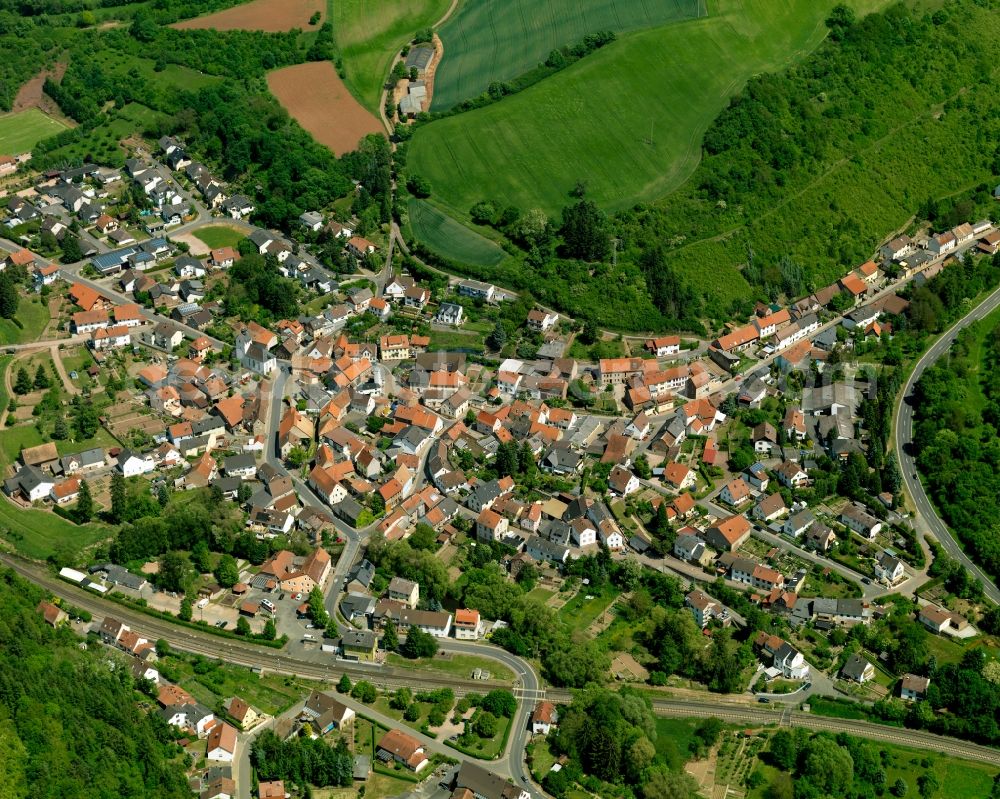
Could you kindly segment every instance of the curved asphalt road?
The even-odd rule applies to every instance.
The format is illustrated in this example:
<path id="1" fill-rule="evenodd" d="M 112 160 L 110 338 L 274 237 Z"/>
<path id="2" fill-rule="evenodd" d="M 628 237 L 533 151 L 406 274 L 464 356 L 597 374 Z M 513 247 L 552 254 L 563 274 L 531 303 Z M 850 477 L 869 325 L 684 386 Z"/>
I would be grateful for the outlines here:
<path id="1" fill-rule="evenodd" d="M 408 670 L 372 668 L 338 661 L 334 664 L 319 663 L 247 642 L 224 639 L 210 633 L 184 627 L 128 608 L 61 580 L 50 572 L 46 566 L 7 555 L 0 555 L 0 561 L 36 584 L 99 617 L 110 613 L 151 637 L 165 637 L 178 649 L 225 660 L 231 663 L 333 682 L 342 673 L 395 687 L 405 685 L 412 687 L 415 679 L 430 685 L 448 685 L 459 694 L 506 686 L 495 681 L 485 682 L 446 675 L 422 674 L 418 677 Z M 663 698 L 651 700 L 656 715 L 672 717 L 718 717 L 724 721 L 746 725 L 779 724 L 836 732 L 846 732 L 858 736 L 1000 766 L 1000 751 L 958 739 L 869 722 L 823 717 L 781 707 L 777 702 L 764 707 L 737 697 L 731 699 L 686 697 L 682 699 Z M 523 748 L 528 734 L 512 734 L 505 757 L 485 764 L 492 770 L 513 778 L 537 795 L 538 789 L 531 783 L 523 762 Z M 547 697 L 556 702 L 571 702 L 572 694 L 565 690 L 547 690 Z"/>
<path id="2" fill-rule="evenodd" d="M 995 603 L 1000 604 L 1000 590 L 965 553 L 932 505 L 919 478 L 912 445 L 913 427 L 913 388 L 923 373 L 949 350 L 959 331 L 971 324 L 982 319 L 1000 305 L 1000 289 L 997 289 L 940 337 L 916 364 L 903 388 L 894 421 L 894 441 L 905 488 L 912 499 L 917 512 L 917 530 L 921 535 L 932 534 L 950 556 L 956 559 L 976 578 L 982 582 L 986 596 Z"/>
<path id="3" fill-rule="evenodd" d="M 514 726 L 501 762 L 494 761 L 491 767 L 496 768 L 506 760 L 510 776 L 530 790 L 536 790 L 525 767 L 523 754 L 528 738 L 528 718 L 537 698 L 541 696 L 541 680 L 530 663 L 496 646 L 483 642 L 461 641 L 448 639 L 439 641 L 439 647 L 444 651 L 476 655 L 493 659 L 507 666 L 515 675 L 515 692 L 519 699 L 518 710 L 512 722 Z M 337 612 L 337 604 L 347 573 L 354 564 L 368 535 L 377 528 L 377 522 L 360 530 L 355 530 L 335 517 L 336 528 L 345 541 L 345 547 L 330 578 L 326 604 L 327 610 L 342 629 Z M 265 460 L 280 472 L 288 474 L 278 452 L 276 435 L 283 405 L 284 390 L 290 371 L 290 365 L 281 363 L 271 379 L 270 403 L 266 438 L 270 443 L 266 451 Z M 310 489 L 295 476 L 291 475 L 302 501 L 322 509 L 328 508 Z M 490 684 L 468 680 L 465 691 L 476 691 L 497 686 Z M 424 675 L 415 675 L 410 671 L 410 685 L 415 681 L 427 681 Z M 379 678 L 367 671 L 366 676 L 373 679 Z M 457 678 L 451 683 L 464 682 Z"/>

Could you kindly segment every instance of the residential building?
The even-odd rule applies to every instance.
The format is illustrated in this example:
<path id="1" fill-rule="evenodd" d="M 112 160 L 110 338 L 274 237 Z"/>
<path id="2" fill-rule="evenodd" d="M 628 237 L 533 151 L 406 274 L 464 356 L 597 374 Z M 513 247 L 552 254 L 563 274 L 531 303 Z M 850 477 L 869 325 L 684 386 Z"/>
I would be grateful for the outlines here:
<path id="1" fill-rule="evenodd" d="M 412 609 L 416 608 L 419 601 L 419 583 L 398 577 L 394 577 L 390 582 L 387 591 L 387 598 L 397 601 Z"/>
<path id="2" fill-rule="evenodd" d="M 685 605 L 691 610 L 697 624 L 702 628 L 706 627 L 708 623 L 720 613 L 721 608 L 718 602 L 717 602 L 700 589 L 695 589 L 685 596 Z"/>
<path id="3" fill-rule="evenodd" d="M 456 639 L 467 640 L 477 640 L 482 636 L 483 630 L 482 620 L 478 610 L 460 609 L 456 609 L 454 619 L 454 633 Z"/>
<path id="4" fill-rule="evenodd" d="M 871 681 L 875 676 L 875 670 L 874 665 L 858 654 L 855 653 L 849 656 L 840 670 L 840 676 L 844 679 L 861 684 Z"/>
<path id="5" fill-rule="evenodd" d="M 543 700 L 538 702 L 532 712 L 529 722 L 531 726 L 532 734 L 537 735 L 546 735 L 550 732 L 551 728 L 557 724 L 558 720 L 558 713 L 555 706 L 551 701 Z"/>

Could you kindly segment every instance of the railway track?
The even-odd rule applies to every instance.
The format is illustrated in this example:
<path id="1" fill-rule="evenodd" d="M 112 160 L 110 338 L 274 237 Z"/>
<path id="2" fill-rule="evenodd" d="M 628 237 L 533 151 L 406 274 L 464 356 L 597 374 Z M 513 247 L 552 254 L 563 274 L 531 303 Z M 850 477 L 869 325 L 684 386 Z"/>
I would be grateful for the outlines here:
<path id="1" fill-rule="evenodd" d="M 422 671 L 418 674 L 406 669 L 370 666 L 337 661 L 328 665 L 282 654 L 275 650 L 175 625 L 105 599 L 60 579 L 36 564 L 6 555 L 0 555 L 0 561 L 34 583 L 99 617 L 111 615 L 122 620 L 147 637 L 166 639 L 177 649 L 258 670 L 334 683 L 343 673 L 354 679 L 366 679 L 383 688 L 414 687 L 417 682 L 421 688 L 450 687 L 458 697 L 472 692 L 483 693 L 495 688 L 512 688 L 511 682 L 471 679 Z M 984 746 L 926 732 L 861 721 L 826 717 L 771 705 L 766 708 L 739 700 L 653 698 L 651 704 L 655 714 L 663 717 L 694 718 L 715 717 L 729 723 L 744 725 L 784 725 L 834 733 L 844 732 L 855 736 L 984 763 L 1000 767 L 1000 751 Z M 547 688 L 527 693 L 524 697 L 531 700 L 543 694 L 551 701 L 565 704 L 573 699 L 569 690 Z M 522 694 L 514 684 L 515 694 Z"/>

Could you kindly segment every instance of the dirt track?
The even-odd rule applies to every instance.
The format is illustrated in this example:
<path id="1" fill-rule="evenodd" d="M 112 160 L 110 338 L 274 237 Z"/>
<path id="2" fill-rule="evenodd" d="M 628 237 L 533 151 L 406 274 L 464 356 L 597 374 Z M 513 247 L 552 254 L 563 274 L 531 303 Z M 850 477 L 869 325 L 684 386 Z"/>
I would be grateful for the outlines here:
<path id="1" fill-rule="evenodd" d="M 284 32 L 297 28 L 304 30 L 315 29 L 308 24 L 311 17 L 317 11 L 325 18 L 327 3 L 323 0 L 253 0 L 251 2 L 211 14 L 175 23 L 171 27 L 178 29 L 206 29 L 213 28 L 220 31 L 237 30 L 256 30 L 264 32 Z"/>
<path id="2" fill-rule="evenodd" d="M 377 119 L 354 98 L 340 79 L 331 62 L 311 62 L 279 69 L 268 74 L 267 80 L 270 90 L 293 118 L 319 142 L 329 148 L 338 156 L 356 149 L 359 141 L 367 134 L 383 132 Z"/>
<path id="3" fill-rule="evenodd" d="M 32 108 L 37 108 L 70 127 L 75 127 L 77 123 L 64 115 L 54 100 L 44 94 L 44 82 L 49 78 L 60 81 L 67 68 L 66 62 L 59 62 L 52 67 L 41 71 L 21 86 L 12 106 L 11 112 L 20 112 Z"/>

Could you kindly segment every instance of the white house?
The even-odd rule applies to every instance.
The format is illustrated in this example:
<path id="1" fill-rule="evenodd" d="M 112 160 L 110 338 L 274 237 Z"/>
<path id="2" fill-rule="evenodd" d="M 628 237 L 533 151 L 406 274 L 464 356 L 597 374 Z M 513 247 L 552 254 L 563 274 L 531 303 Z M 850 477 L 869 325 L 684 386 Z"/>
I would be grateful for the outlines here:
<path id="1" fill-rule="evenodd" d="M 902 579 L 905 575 L 904 565 L 902 561 L 887 551 L 883 551 L 876 559 L 874 565 L 875 576 L 880 581 L 892 585 Z"/>
<path id="2" fill-rule="evenodd" d="M 545 735 L 549 733 L 552 727 L 558 723 L 558 713 L 554 704 L 546 700 L 542 700 L 537 703 L 531 715 L 530 721 L 532 734 L 537 735 Z"/>
<path id="3" fill-rule="evenodd" d="M 482 636 L 483 630 L 482 620 L 479 611 L 466 609 L 458 609 L 455 611 L 453 627 L 456 639 L 465 640 L 477 640 Z"/>
<path id="4" fill-rule="evenodd" d="M 209 733 L 207 743 L 207 759 L 211 761 L 226 762 L 232 762 L 234 758 L 237 738 L 237 730 L 226 722 L 218 721 Z"/>
<path id="5" fill-rule="evenodd" d="M 690 592 L 685 598 L 685 604 L 693 613 L 695 620 L 699 627 L 704 628 L 720 611 L 720 605 L 703 591 L 699 589 Z"/>
<path id="6" fill-rule="evenodd" d="M 139 453 L 135 451 L 127 449 L 123 449 L 119 455 L 118 460 L 118 468 L 126 478 L 145 474 L 155 471 L 156 463 L 151 453 Z"/>
<path id="7" fill-rule="evenodd" d="M 845 526 L 870 540 L 875 538 L 882 528 L 882 523 L 863 508 L 855 504 L 848 504 L 841 512 L 840 520 Z"/>

